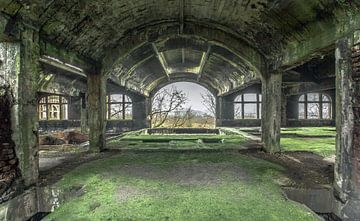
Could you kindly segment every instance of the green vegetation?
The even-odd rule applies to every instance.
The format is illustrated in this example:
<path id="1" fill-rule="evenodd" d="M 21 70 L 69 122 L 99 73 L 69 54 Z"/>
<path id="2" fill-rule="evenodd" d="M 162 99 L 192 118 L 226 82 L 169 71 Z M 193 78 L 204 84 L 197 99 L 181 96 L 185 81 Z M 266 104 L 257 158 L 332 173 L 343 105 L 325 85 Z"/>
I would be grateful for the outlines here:
<path id="1" fill-rule="evenodd" d="M 107 145 L 108 148 L 120 148 L 143 149 L 239 149 L 243 148 L 243 144 L 244 144 L 250 141 L 242 135 L 210 135 L 212 134 L 192 135 L 188 134 L 182 135 L 155 135 L 133 134 L 129 134 L 117 139 L 108 142 Z"/>
<path id="2" fill-rule="evenodd" d="M 334 127 L 313 127 L 309 128 L 287 128 L 282 130 L 281 147 L 286 151 L 310 151 L 318 154 L 322 156 L 327 157 L 335 154 L 336 131 Z"/>
<path id="3" fill-rule="evenodd" d="M 279 187 L 274 179 L 281 179 L 283 170 L 280 166 L 261 160 L 233 153 L 194 153 L 190 154 L 172 153 L 148 153 L 146 154 L 128 154 L 118 155 L 108 159 L 95 161 L 81 166 L 66 175 L 57 185 L 62 189 L 72 189 L 82 187 L 85 194 L 66 203 L 49 215 L 45 220 L 157 220 L 215 220 L 257 221 L 318 220 L 317 217 L 303 207 L 284 198 Z"/>
<path id="4" fill-rule="evenodd" d="M 334 127 L 303 127 L 301 128 L 286 128 L 282 129 L 281 134 L 284 135 L 292 135 L 316 137 L 321 137 L 325 136 L 334 137 L 336 136 L 336 128 Z"/>

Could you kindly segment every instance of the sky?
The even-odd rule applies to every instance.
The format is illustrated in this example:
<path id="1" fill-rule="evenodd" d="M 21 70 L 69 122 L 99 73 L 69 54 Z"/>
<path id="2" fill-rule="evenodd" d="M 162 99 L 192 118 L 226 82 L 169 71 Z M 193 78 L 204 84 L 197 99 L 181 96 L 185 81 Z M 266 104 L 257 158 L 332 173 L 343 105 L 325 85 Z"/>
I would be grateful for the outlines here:
<path id="1" fill-rule="evenodd" d="M 201 94 L 204 94 L 208 92 L 208 90 L 199 84 L 187 82 L 180 82 L 176 83 L 170 84 L 163 88 L 170 88 L 174 86 L 178 89 L 182 91 L 187 94 L 188 99 L 188 103 L 187 107 L 191 106 L 193 110 L 203 111 L 204 112 L 208 112 L 202 103 L 202 99 Z"/>

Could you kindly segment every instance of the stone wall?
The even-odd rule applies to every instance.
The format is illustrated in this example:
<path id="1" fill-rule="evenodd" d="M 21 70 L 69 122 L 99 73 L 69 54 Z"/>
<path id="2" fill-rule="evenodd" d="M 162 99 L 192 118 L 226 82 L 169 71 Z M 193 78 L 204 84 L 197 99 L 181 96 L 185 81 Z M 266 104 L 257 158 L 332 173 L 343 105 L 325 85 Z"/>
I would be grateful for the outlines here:
<path id="1" fill-rule="evenodd" d="M 10 112 L 12 99 L 8 88 L 2 88 L 0 91 L 0 117 L 1 121 L 0 128 L 0 203 L 8 200 L 13 197 L 16 193 L 18 187 L 17 183 L 20 177 L 20 172 L 18 166 L 18 160 L 16 156 L 15 149 L 15 144 L 12 138 L 11 119 Z"/>

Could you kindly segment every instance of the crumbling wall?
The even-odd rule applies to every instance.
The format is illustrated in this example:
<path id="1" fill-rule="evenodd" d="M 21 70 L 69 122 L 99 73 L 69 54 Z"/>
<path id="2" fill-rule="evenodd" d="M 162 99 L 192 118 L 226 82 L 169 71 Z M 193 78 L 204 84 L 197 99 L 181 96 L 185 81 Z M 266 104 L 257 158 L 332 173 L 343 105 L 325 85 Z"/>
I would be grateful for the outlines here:
<path id="1" fill-rule="evenodd" d="M 6 201 L 15 196 L 20 186 L 19 184 L 21 175 L 18 165 L 19 162 L 16 156 L 15 149 L 15 144 L 12 139 L 11 118 L 10 111 L 12 103 L 12 97 L 10 91 L 8 87 L 3 86 L 0 90 L 0 117 L 1 121 L 0 126 L 0 204 Z"/>

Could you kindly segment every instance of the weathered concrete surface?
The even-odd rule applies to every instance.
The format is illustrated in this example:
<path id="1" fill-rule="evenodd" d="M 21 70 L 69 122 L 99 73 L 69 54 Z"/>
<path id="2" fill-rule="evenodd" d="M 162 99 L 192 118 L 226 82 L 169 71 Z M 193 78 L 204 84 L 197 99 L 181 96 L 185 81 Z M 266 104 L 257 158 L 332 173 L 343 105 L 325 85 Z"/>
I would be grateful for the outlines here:
<path id="1" fill-rule="evenodd" d="M 13 104 L 11 112 L 11 116 L 13 136 L 12 138 L 15 143 L 16 154 L 19 160 L 19 167 L 26 186 L 34 185 L 37 181 L 38 175 L 38 145 L 37 132 L 38 128 L 37 117 L 37 101 L 36 94 L 38 90 L 38 83 L 41 77 L 38 59 L 39 59 L 39 44 L 38 46 L 39 37 L 37 31 L 24 27 L 21 31 L 21 44 L 17 43 L 7 43 L 5 42 L 0 44 L 0 51 L 1 55 L 0 59 L 3 63 L 1 67 L 1 85 L 9 85 L 13 99 Z"/>
<path id="2" fill-rule="evenodd" d="M 28 220 L 39 211 L 38 204 L 37 192 L 36 188 L 31 188 L 15 198 L 7 202 L 0 205 L 0 220 L 3 221 L 24 221 Z"/>
<path id="3" fill-rule="evenodd" d="M 317 213 L 327 214 L 333 212 L 333 197 L 332 190 L 331 186 L 323 186 L 325 187 L 321 187 L 310 189 L 305 189 L 288 187 L 284 187 L 282 188 L 283 190 L 286 194 L 288 198 L 294 201 L 304 204 L 312 210 Z"/>
<path id="4" fill-rule="evenodd" d="M 337 131 L 335 175 L 335 183 L 334 183 L 336 203 L 335 213 L 345 220 L 360 220 L 360 132 L 360 73 L 358 69 L 358 60 L 360 52 L 359 39 L 349 35 L 349 37 L 338 40 L 336 47 L 336 77 L 337 119 L 336 118 Z"/>
<path id="5" fill-rule="evenodd" d="M 281 119 L 281 110 L 282 86 L 282 73 L 264 73 L 262 77 L 262 141 L 267 152 L 274 153 L 280 151 L 280 141 Z"/>
<path id="6" fill-rule="evenodd" d="M 88 74 L 88 119 L 89 131 L 90 147 L 90 151 L 94 152 L 98 152 L 102 151 L 105 147 L 106 143 L 105 143 L 106 115 L 106 86 L 107 78 L 100 74 Z"/>

